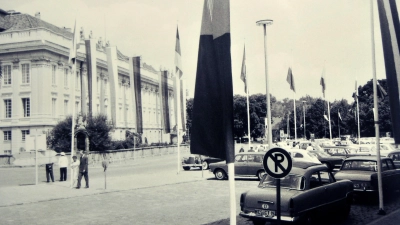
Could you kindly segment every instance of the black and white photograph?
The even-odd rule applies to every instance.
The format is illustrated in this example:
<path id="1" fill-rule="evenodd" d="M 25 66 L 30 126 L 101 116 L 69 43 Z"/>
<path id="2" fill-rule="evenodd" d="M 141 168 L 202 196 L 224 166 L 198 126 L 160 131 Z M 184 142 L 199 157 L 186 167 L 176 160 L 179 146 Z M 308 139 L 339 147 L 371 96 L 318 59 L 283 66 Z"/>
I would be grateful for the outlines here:
<path id="1" fill-rule="evenodd" d="M 400 217 L 400 2 L 393 0 L 149 0 L 78 0 L 62 1 L 40 0 L 13 0 L 0 3 L 0 225 L 44 224 L 78 224 L 253 225 L 310 224 L 321 225 L 398 225 Z"/>

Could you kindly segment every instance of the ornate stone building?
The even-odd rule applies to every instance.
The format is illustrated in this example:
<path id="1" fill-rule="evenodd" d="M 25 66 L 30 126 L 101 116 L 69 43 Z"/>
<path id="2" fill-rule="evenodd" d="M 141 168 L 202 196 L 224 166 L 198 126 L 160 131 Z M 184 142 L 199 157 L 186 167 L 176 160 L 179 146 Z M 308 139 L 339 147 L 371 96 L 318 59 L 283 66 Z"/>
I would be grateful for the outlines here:
<path id="1" fill-rule="evenodd" d="M 68 62 L 69 52 L 73 35 L 70 29 L 57 27 L 40 19 L 40 14 L 33 16 L 0 9 L 0 63 L 2 70 L 2 77 L 0 85 L 0 154 L 10 154 L 32 149 L 34 147 L 25 145 L 26 135 L 45 134 L 51 130 L 59 121 L 72 114 L 74 105 L 76 114 L 105 114 L 114 127 L 112 137 L 116 140 L 124 139 L 126 130 L 136 132 L 136 110 L 133 79 L 132 57 L 125 56 L 115 47 L 98 39 L 94 39 L 91 32 L 87 37 L 81 29 L 77 53 L 77 63 L 76 74 L 72 75 Z M 161 72 L 142 61 L 140 63 L 143 137 L 146 137 L 149 144 L 157 142 L 169 142 L 169 134 L 164 134 L 163 129 L 162 104 L 160 92 Z M 168 81 L 170 130 L 175 123 L 173 107 L 174 102 L 173 83 L 170 75 Z M 86 58 L 89 51 L 91 59 Z"/>

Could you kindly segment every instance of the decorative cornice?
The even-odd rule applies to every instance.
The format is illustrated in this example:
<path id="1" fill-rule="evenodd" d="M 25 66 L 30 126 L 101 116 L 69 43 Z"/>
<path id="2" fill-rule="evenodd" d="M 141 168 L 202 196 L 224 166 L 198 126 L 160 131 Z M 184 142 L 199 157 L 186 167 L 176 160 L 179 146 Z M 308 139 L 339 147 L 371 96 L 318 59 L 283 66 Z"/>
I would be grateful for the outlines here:
<path id="1" fill-rule="evenodd" d="M 63 65 L 64 67 L 64 63 L 60 60 L 58 61 L 57 62 L 58 66 L 62 67 Z"/>
<path id="2" fill-rule="evenodd" d="M 35 63 L 40 62 L 46 62 L 48 63 L 52 61 L 50 59 L 43 56 L 40 57 L 35 57 L 31 59 L 31 62 L 37 62 Z"/>

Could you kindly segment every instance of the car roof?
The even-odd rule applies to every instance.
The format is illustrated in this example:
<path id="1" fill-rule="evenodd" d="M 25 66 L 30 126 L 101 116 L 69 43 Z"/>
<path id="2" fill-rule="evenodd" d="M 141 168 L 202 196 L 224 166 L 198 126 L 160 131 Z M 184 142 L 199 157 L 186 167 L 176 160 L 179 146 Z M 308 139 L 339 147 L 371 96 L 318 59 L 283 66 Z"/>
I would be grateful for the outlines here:
<path id="1" fill-rule="evenodd" d="M 364 161 L 362 160 L 376 161 L 377 159 L 377 157 L 375 156 L 353 156 L 355 157 L 350 157 L 344 160 L 347 161 L 353 160 L 357 160 Z M 390 159 L 387 157 L 381 157 L 381 161 L 383 159 Z"/>
<path id="2" fill-rule="evenodd" d="M 255 155 L 253 154 L 260 155 L 265 155 L 266 152 L 242 152 L 237 154 L 236 153 L 236 157 L 238 155 L 246 155 L 250 154 Z"/>
<path id="3" fill-rule="evenodd" d="M 308 174 L 313 173 L 316 171 L 323 170 L 327 169 L 326 165 L 309 162 L 302 162 L 296 161 L 291 165 L 293 165 L 292 169 L 290 173 L 292 174 L 303 175 L 303 176 Z"/>

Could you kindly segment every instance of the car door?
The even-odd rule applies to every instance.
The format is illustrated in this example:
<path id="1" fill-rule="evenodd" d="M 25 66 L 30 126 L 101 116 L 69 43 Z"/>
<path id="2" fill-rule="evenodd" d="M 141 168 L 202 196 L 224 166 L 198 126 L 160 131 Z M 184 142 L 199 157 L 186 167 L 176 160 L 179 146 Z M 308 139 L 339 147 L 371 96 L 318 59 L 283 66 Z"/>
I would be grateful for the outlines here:
<path id="1" fill-rule="evenodd" d="M 247 155 L 245 154 L 241 155 L 237 155 L 235 158 L 235 164 L 234 162 L 235 168 L 235 175 L 245 175 L 247 172 Z"/>
<path id="2" fill-rule="evenodd" d="M 263 159 L 261 155 L 257 154 L 249 154 L 247 160 L 248 158 L 247 171 L 247 175 L 257 175 L 257 172 L 261 169 L 263 169 Z"/>

